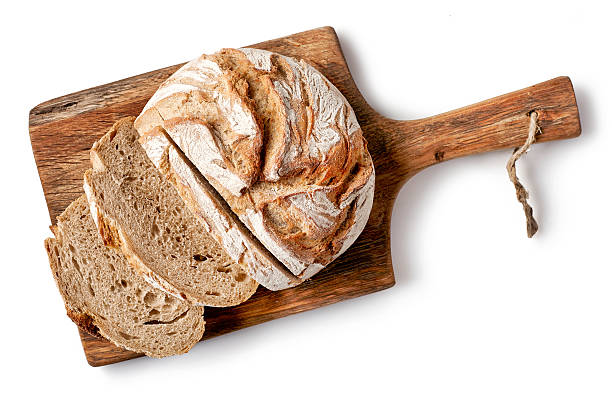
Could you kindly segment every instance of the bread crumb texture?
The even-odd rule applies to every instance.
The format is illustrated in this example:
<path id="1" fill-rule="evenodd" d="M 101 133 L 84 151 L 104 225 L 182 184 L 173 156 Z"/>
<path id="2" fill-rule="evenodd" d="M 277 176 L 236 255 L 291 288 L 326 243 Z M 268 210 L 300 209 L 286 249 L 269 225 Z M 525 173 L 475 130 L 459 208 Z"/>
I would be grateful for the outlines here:
<path id="1" fill-rule="evenodd" d="M 133 269 L 123 255 L 105 246 L 98 234 L 96 226 L 89 212 L 88 203 L 84 195 L 71 204 L 58 219 L 58 224 L 54 228 L 55 238 L 46 239 L 45 244 L 52 272 L 70 318 L 83 330 L 93 335 L 104 337 L 120 347 L 154 357 L 162 357 L 186 352 L 201 339 L 204 331 L 203 308 L 190 305 L 151 286 Z"/>
<path id="2" fill-rule="evenodd" d="M 221 307 L 239 304 L 250 298 L 258 286 L 257 282 L 247 276 L 240 264 L 232 259 L 213 237 L 202 228 L 194 214 L 188 209 L 176 190 L 154 165 L 138 142 L 138 134 L 133 127 L 133 118 L 123 118 L 93 146 L 91 152 L 102 165 L 97 169 L 89 170 L 85 175 L 85 189 L 87 198 L 94 207 L 98 229 L 106 245 L 120 250 L 135 270 L 151 285 L 175 297 L 200 305 Z M 168 162 L 168 151 L 160 155 L 160 163 Z"/>

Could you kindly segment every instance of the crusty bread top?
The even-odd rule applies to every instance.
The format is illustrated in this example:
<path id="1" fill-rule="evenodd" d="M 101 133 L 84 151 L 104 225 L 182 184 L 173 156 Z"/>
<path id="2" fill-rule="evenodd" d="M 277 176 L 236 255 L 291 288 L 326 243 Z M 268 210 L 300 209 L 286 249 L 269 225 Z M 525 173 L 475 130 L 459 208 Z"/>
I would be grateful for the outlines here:
<path id="1" fill-rule="evenodd" d="M 175 189 L 153 165 L 137 141 L 138 135 L 133 126 L 133 118 L 125 118 L 118 121 L 90 150 L 94 170 L 86 172 L 84 188 L 91 207 L 91 213 L 106 244 L 121 249 L 135 269 L 152 284 L 171 294 L 194 303 L 209 306 L 231 306 L 244 302 L 254 293 L 258 283 L 248 277 L 237 261 L 233 261 L 215 239 L 208 234 L 187 207 Z"/>
<path id="2" fill-rule="evenodd" d="M 161 127 L 228 203 L 232 209 L 255 235 L 291 272 L 302 280 L 311 276 L 341 254 L 354 242 L 365 226 L 372 206 L 374 186 L 374 167 L 354 111 L 338 89 L 313 67 L 305 62 L 265 51 L 253 49 L 225 49 L 213 55 L 204 55 L 186 64 L 162 84 L 134 124 L 143 138 L 157 127 Z M 146 150 L 150 157 L 155 155 L 155 150 Z"/>
<path id="3" fill-rule="evenodd" d="M 175 123 L 171 129 L 177 129 L 173 136 L 188 156 L 193 155 L 209 175 L 221 180 L 233 195 L 239 195 L 257 179 L 260 162 L 260 152 L 262 144 L 263 132 L 253 113 L 250 103 L 244 99 L 246 86 L 242 84 L 233 84 L 230 80 L 222 78 L 223 71 L 216 62 L 203 57 L 196 62 L 189 62 L 169 79 L 163 83 L 144 108 L 135 125 L 139 129 L 139 124 L 148 123 L 147 131 L 157 125 L 162 126 L 161 113 L 182 117 L 193 115 L 191 122 L 187 128 L 180 122 Z M 187 150 L 191 145 L 198 149 Z M 216 131 L 213 136 L 210 129 Z M 171 119 L 166 115 L 165 120 Z"/>
<path id="4" fill-rule="evenodd" d="M 90 333 L 101 335 L 121 347 L 155 357 L 161 357 L 185 352 L 200 339 L 204 331 L 203 308 L 194 306 L 162 292 L 150 285 L 132 269 L 122 254 L 104 246 L 90 215 L 84 194 L 72 203 L 58 218 L 58 225 L 52 228 L 56 238 L 46 239 L 45 244 L 53 275 L 65 303 L 68 315 L 79 327 Z"/>

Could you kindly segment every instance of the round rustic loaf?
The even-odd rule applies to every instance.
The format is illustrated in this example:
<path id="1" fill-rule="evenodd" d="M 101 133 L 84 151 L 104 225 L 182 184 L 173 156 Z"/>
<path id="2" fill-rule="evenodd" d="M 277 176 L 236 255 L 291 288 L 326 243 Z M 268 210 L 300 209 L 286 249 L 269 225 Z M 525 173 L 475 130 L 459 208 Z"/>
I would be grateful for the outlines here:
<path id="1" fill-rule="evenodd" d="M 304 61 L 257 49 L 224 49 L 212 55 L 204 55 L 186 64 L 163 83 L 147 104 L 135 123 L 143 146 L 157 167 L 167 166 L 168 160 L 160 160 L 164 153 L 173 148 L 178 149 L 218 192 L 232 210 L 266 249 L 287 268 L 292 276 L 283 287 L 289 287 L 309 278 L 343 253 L 357 238 L 365 226 L 372 206 L 374 191 L 374 167 L 354 111 L 339 90 L 316 69 Z M 166 171 L 174 177 L 174 185 L 183 188 L 186 184 L 176 172 Z M 192 189 L 191 207 L 198 204 Z M 200 208 L 199 213 L 208 222 L 206 211 Z M 225 247 L 232 248 L 231 241 L 224 239 Z M 169 138 L 160 139 L 160 133 Z"/>

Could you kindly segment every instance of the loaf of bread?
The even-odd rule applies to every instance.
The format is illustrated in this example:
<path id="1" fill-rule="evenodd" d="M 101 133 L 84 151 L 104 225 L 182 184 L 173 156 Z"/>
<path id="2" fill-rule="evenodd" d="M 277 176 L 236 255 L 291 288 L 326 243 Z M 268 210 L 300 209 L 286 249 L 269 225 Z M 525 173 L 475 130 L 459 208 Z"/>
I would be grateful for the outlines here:
<path id="1" fill-rule="evenodd" d="M 296 286 L 311 277 L 343 253 L 358 238 L 369 217 L 374 195 L 374 168 L 362 131 L 348 101 L 324 76 L 308 63 L 262 50 L 250 49 L 225 49 L 212 55 L 203 55 L 183 66 L 161 85 L 137 118 L 122 118 L 91 149 L 92 169 L 84 173 L 84 194 L 62 214 L 53 230 L 56 238 L 45 241 L 51 267 L 70 317 L 83 329 L 105 337 L 121 347 L 157 357 L 185 352 L 200 339 L 204 330 L 203 305 L 221 307 L 239 304 L 250 298 L 260 284 L 274 291 Z"/>
<path id="2" fill-rule="evenodd" d="M 204 330 L 203 307 L 193 306 L 161 291 L 145 281 L 143 277 L 134 270 L 122 254 L 106 247 L 102 242 L 88 209 L 88 203 L 84 195 L 72 203 L 58 218 L 57 225 L 52 228 L 55 238 L 45 239 L 45 245 L 56 284 L 64 300 L 68 315 L 79 327 L 93 335 L 104 337 L 120 347 L 154 357 L 162 357 L 186 352 L 201 339 Z"/>
<path id="3" fill-rule="evenodd" d="M 263 246 L 294 275 L 284 283 L 278 280 L 274 290 L 291 286 L 309 278 L 344 252 L 357 238 L 365 226 L 372 206 L 374 189 L 374 167 L 359 125 L 351 107 L 342 94 L 315 68 L 303 61 L 256 49 L 226 49 L 212 55 L 204 55 L 186 64 L 161 85 L 135 122 L 143 147 L 156 166 L 166 173 L 160 153 L 174 149 L 181 153 L 218 193 Z M 186 174 L 175 169 L 171 178 L 183 197 L 192 202 L 186 204 L 209 223 L 211 211 L 193 195 L 202 194 L 189 185 Z M 265 266 L 281 272 L 275 260 L 269 260 Z M 234 244 L 231 240 L 223 244 L 227 251 Z"/>
<path id="4" fill-rule="evenodd" d="M 223 307 L 240 304 L 249 298 L 259 285 L 247 275 L 238 262 L 234 261 L 209 233 L 204 231 L 192 212 L 187 207 L 175 189 L 153 165 L 137 141 L 138 135 L 133 126 L 133 118 L 124 118 L 116 123 L 90 150 L 93 170 L 86 171 L 84 187 L 92 216 L 106 245 L 121 250 L 133 267 L 138 272 L 152 285 L 178 298 L 200 305 Z"/>

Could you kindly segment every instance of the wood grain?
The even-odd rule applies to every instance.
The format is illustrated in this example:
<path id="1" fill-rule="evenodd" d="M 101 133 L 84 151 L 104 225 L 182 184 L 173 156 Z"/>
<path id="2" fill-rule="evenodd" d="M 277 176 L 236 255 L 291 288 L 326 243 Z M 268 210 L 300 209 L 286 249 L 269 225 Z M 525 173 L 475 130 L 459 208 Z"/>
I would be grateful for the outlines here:
<path id="1" fill-rule="evenodd" d="M 249 301 L 232 308 L 206 308 L 206 339 L 267 321 L 389 288 L 395 283 L 390 250 L 390 223 L 394 200 L 404 182 L 419 171 L 435 163 L 470 154 L 520 145 L 527 135 L 528 113 L 538 111 L 542 133 L 538 138 L 538 142 L 579 136 L 580 122 L 570 78 L 561 77 L 515 92 L 447 113 L 419 120 L 399 121 L 383 117 L 368 105 L 352 79 L 333 27 L 323 27 L 252 46 L 270 50 L 309 61 L 338 87 L 354 108 L 365 136 L 376 167 L 375 201 L 368 224 L 360 237 L 343 256 L 311 280 L 293 289 L 271 292 L 261 287 Z M 88 149 L 119 118 L 138 114 L 160 83 L 181 66 L 176 65 L 51 100 L 36 106 L 30 113 L 30 135 L 34 154 L 52 222 L 82 191 L 82 175 L 89 166 Z M 92 366 L 100 366 L 140 356 L 118 348 L 108 342 L 81 332 L 81 338 L 87 360 Z"/>

